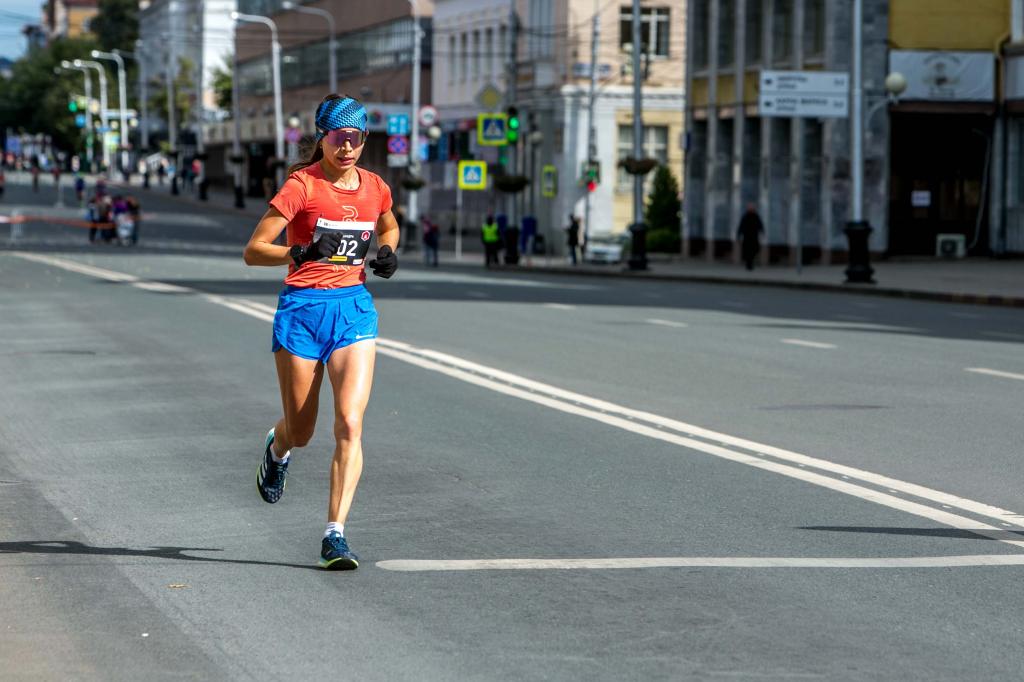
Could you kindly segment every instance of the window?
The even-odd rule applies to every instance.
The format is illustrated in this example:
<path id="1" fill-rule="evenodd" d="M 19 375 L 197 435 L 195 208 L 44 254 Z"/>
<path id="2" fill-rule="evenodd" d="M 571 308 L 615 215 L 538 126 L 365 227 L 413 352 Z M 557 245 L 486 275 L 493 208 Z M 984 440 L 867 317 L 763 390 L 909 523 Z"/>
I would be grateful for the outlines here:
<path id="1" fill-rule="evenodd" d="M 484 63 L 485 79 L 490 80 L 493 76 L 493 68 L 495 56 L 494 51 L 493 28 L 485 28 L 485 42 L 483 50 L 484 54 Z"/>
<path id="2" fill-rule="evenodd" d="M 460 53 L 460 80 L 465 81 L 468 77 L 469 60 L 468 35 L 467 33 L 462 33 L 460 37 L 460 42 L 461 46 Z"/>
<path id="3" fill-rule="evenodd" d="M 773 55 L 775 63 L 788 61 L 792 56 L 793 0 L 775 0 L 774 7 L 772 33 Z"/>
<path id="4" fill-rule="evenodd" d="M 660 164 L 665 165 L 668 161 L 668 126 L 644 126 L 643 131 L 643 153 L 645 157 L 656 159 Z M 620 124 L 618 128 L 617 159 L 621 160 L 633 156 L 633 124 Z M 632 186 L 633 177 L 621 168 L 617 168 L 616 189 L 620 191 L 629 190 Z M 652 171 L 645 177 L 645 192 L 649 191 L 654 174 Z"/>
<path id="5" fill-rule="evenodd" d="M 453 84 L 457 78 L 456 39 L 454 36 L 449 36 L 447 61 L 448 67 L 448 83 Z"/>
<path id="6" fill-rule="evenodd" d="M 723 2 L 719 4 L 718 39 L 718 65 L 720 69 L 733 66 L 735 62 L 735 53 L 734 44 L 736 16 L 735 2 Z"/>
<path id="7" fill-rule="evenodd" d="M 552 49 L 552 38 L 551 34 L 553 23 L 553 7 L 552 0 L 529 0 L 528 13 L 529 29 L 529 52 L 532 57 L 546 57 L 551 55 Z"/>
<path id="8" fill-rule="evenodd" d="M 665 7 L 641 8 L 641 48 L 643 52 L 658 57 L 669 57 L 669 37 L 670 19 L 669 8 Z M 625 50 L 631 49 L 632 41 L 632 28 L 633 18 L 631 6 L 620 7 L 620 49 Z"/>
<path id="9" fill-rule="evenodd" d="M 474 30 L 472 34 L 472 54 L 471 58 L 472 64 L 472 77 L 474 81 L 479 80 L 481 71 L 480 67 L 481 55 L 480 31 Z"/>
<path id="10" fill-rule="evenodd" d="M 504 66 L 508 57 L 507 32 L 506 26 L 502 25 L 499 30 L 499 42 L 497 54 L 498 73 L 500 73 L 504 70 Z"/>
<path id="11" fill-rule="evenodd" d="M 693 44 L 692 48 L 693 52 L 692 56 L 694 69 L 705 69 L 708 65 L 708 41 L 707 36 L 709 16 L 709 6 L 707 0 L 691 0 L 693 11 L 693 30 L 691 34 Z"/>
<path id="12" fill-rule="evenodd" d="M 747 65 L 762 60 L 762 48 L 763 26 L 762 4 L 761 0 L 748 0 L 746 7 L 746 25 L 745 58 Z"/>
<path id="13" fill-rule="evenodd" d="M 814 59 L 820 59 L 824 57 L 825 39 L 825 11 L 824 0 L 805 0 L 804 18 L 803 48 L 805 58 Z"/>

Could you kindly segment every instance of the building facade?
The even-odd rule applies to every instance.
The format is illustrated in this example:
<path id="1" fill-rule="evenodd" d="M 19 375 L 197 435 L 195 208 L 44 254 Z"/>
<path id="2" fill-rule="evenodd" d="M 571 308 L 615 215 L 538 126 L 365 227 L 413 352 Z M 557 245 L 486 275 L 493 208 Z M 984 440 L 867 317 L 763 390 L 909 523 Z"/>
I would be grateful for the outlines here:
<path id="1" fill-rule="evenodd" d="M 44 6 L 44 21 L 43 26 L 47 40 L 53 40 L 59 38 L 78 38 L 89 32 L 89 21 L 98 14 L 98 0 L 50 0 Z"/>
<path id="2" fill-rule="evenodd" d="M 632 2 L 604 3 L 587 0 L 437 0 L 435 15 L 435 98 L 446 137 L 436 171 L 435 211 L 449 213 L 454 206 L 456 161 L 465 158 L 477 158 L 526 176 L 532 181 L 511 207 L 507 198 L 496 192 L 477 192 L 464 198 L 468 226 L 475 227 L 483 213 L 509 213 L 512 223 L 527 215 L 536 217 L 540 234 L 561 253 L 568 214 L 586 215 L 587 188 L 581 180 L 588 153 L 589 90 L 594 12 L 598 12 L 597 86 L 592 121 L 595 132 L 594 158 L 600 163 L 600 181 L 590 196 L 590 223 L 583 225 L 589 236 L 620 234 L 632 221 L 632 182 L 616 164 L 632 154 Z M 641 12 L 643 49 L 646 54 L 643 85 L 644 153 L 669 167 L 679 179 L 682 175 L 683 63 L 685 52 L 684 8 L 678 3 L 644 0 Z M 518 147 L 480 147 L 476 139 L 476 118 L 479 113 L 505 111 L 510 104 L 516 107 L 524 124 Z M 545 165 L 557 169 L 557 192 L 547 197 L 539 177 Z"/>
<path id="3" fill-rule="evenodd" d="M 389 114 L 411 114 L 413 47 L 417 25 L 410 0 L 379 0 L 373 3 L 360 3 L 357 12 L 347 3 L 324 0 L 302 3 L 304 7 L 328 11 L 337 25 L 336 50 L 338 92 L 360 99 L 368 109 L 370 134 L 360 164 L 385 178 L 392 187 L 396 208 L 407 200 L 400 180 L 408 173 L 404 167 L 388 167 L 387 122 Z M 276 24 L 281 46 L 281 84 L 284 118 L 297 123 L 286 151 L 286 163 L 299 159 L 315 130 L 313 118 L 316 107 L 329 91 L 329 28 L 325 18 L 283 8 L 281 0 L 238 0 L 238 12 L 268 17 Z M 234 43 L 239 62 L 237 77 L 240 89 L 241 136 L 245 165 L 246 187 L 251 196 L 264 196 L 263 179 L 272 177 L 275 160 L 274 119 L 270 33 L 266 25 L 242 23 L 235 28 Z M 209 158 L 207 172 L 212 182 L 230 185 L 233 168 L 229 158 L 233 134 L 233 120 L 207 123 L 204 137 Z M 428 0 L 416 0 L 421 38 L 420 104 L 431 102 L 432 15 L 433 3 Z"/>
<path id="4" fill-rule="evenodd" d="M 1017 130 L 1011 117 L 1013 91 L 1003 85 L 1012 59 L 1011 25 L 1017 0 L 980 0 L 968 4 L 954 0 L 863 0 L 864 216 L 872 226 L 871 251 L 892 255 L 935 254 L 940 235 L 957 235 L 971 253 L 1002 253 L 1014 245 L 1020 219 L 1020 192 L 1009 182 Z M 753 203 L 764 219 L 769 247 L 761 255 L 768 261 L 843 262 L 848 248 L 843 230 L 850 219 L 850 118 L 779 118 L 760 115 L 758 108 L 759 75 L 764 70 L 851 71 L 851 3 L 820 0 L 690 0 L 688 144 L 684 247 L 690 254 L 711 258 L 732 255 L 735 229 L 745 205 Z M 909 85 L 895 104 L 888 103 L 884 79 L 892 72 L 902 73 Z"/>

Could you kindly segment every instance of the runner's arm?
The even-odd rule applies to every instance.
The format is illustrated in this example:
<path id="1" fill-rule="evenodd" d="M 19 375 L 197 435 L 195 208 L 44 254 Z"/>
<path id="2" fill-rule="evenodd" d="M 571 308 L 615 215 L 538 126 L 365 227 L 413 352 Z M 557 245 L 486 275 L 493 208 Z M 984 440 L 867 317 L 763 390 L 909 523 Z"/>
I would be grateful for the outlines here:
<path id="1" fill-rule="evenodd" d="M 381 247 L 386 245 L 391 247 L 393 250 L 397 248 L 399 240 L 399 226 L 391 210 L 379 215 L 375 229 L 377 236 L 378 245 Z"/>
<path id="2" fill-rule="evenodd" d="M 243 255 L 244 262 L 248 265 L 265 266 L 287 265 L 293 263 L 288 246 L 273 244 L 288 224 L 287 220 L 276 208 L 270 207 L 259 222 L 244 250 Z"/>

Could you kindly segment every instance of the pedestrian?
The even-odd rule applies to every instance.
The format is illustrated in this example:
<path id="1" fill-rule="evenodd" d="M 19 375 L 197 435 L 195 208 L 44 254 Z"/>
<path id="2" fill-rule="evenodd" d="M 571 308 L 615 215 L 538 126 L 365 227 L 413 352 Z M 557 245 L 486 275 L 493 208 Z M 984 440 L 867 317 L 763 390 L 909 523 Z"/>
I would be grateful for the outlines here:
<path id="1" fill-rule="evenodd" d="M 82 175 L 80 173 L 76 175 L 74 186 L 77 200 L 80 207 L 83 203 L 85 194 L 86 182 Z"/>
<path id="2" fill-rule="evenodd" d="M 167 163 L 165 159 L 161 159 L 157 167 L 158 185 L 162 187 L 164 184 L 167 174 Z"/>
<path id="3" fill-rule="evenodd" d="M 90 244 L 94 244 L 98 232 L 99 212 L 96 196 L 88 198 L 86 209 L 86 218 L 90 225 L 89 229 L 88 240 Z"/>
<path id="4" fill-rule="evenodd" d="M 736 237 L 741 241 L 741 256 L 747 270 L 753 271 L 755 260 L 760 249 L 760 235 L 764 233 L 764 226 L 757 212 L 755 204 L 751 202 L 746 205 L 746 211 L 740 221 Z"/>
<path id="5" fill-rule="evenodd" d="M 424 264 L 433 267 L 438 267 L 438 257 L 440 233 L 438 226 L 431 221 L 427 216 L 422 216 L 420 221 L 422 225 L 422 237 L 424 248 Z"/>
<path id="6" fill-rule="evenodd" d="M 536 248 L 537 242 L 537 220 L 534 216 L 528 215 L 523 217 L 522 222 L 522 231 L 520 235 L 520 243 L 519 248 L 520 252 L 525 259 L 525 263 L 528 267 L 532 265 L 532 256 Z"/>
<path id="7" fill-rule="evenodd" d="M 362 436 L 363 416 L 371 392 L 379 317 L 365 285 L 364 263 L 374 231 L 380 249 L 368 265 L 377 277 L 390 278 L 397 268 L 398 225 L 392 213 L 391 190 L 380 177 L 357 166 L 367 135 L 367 111 L 361 103 L 346 96 L 333 94 L 324 98 L 315 111 L 316 143 L 309 159 L 289 167 L 287 180 L 273 198 L 244 250 L 246 265 L 289 266 L 274 321 L 272 344 L 282 397 L 284 415 L 267 434 L 257 476 L 257 488 L 264 501 L 275 504 L 283 493 L 292 449 L 305 446 L 314 435 L 322 376 L 329 376 L 334 398 L 334 453 L 331 471 L 327 525 L 321 544 L 319 567 L 333 570 L 358 568 L 358 558 L 348 545 L 344 527 L 363 466 Z M 286 246 L 273 243 L 285 231 Z"/>
<path id="8" fill-rule="evenodd" d="M 485 252 L 485 267 L 489 269 L 492 265 L 498 265 L 498 254 L 500 243 L 499 227 L 493 215 L 488 214 L 481 228 L 481 237 Z"/>
<path id="9" fill-rule="evenodd" d="M 569 225 L 565 228 L 567 235 L 567 248 L 572 265 L 577 265 L 578 259 L 578 254 L 580 242 L 580 222 L 578 217 L 573 214 L 569 214 Z"/>
<path id="10" fill-rule="evenodd" d="M 140 205 L 136 197 L 130 195 L 126 199 L 129 214 L 132 221 L 132 231 L 130 237 L 130 242 L 132 246 L 137 245 L 140 228 L 141 210 Z"/>
<path id="11" fill-rule="evenodd" d="M 39 166 L 37 159 L 35 162 L 34 160 L 31 167 L 32 185 L 32 191 L 38 193 L 39 189 L 39 177 L 41 170 Z"/>
<path id="12" fill-rule="evenodd" d="M 5 182 L 6 182 L 4 169 L 0 166 L 0 198 L 2 198 L 5 190 Z"/>

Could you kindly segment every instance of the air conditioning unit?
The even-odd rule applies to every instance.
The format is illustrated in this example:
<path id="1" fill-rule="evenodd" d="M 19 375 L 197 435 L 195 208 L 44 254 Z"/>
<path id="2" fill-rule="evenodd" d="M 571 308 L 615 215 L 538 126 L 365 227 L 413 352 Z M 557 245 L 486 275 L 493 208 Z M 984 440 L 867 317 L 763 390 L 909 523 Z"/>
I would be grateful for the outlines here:
<path id="1" fill-rule="evenodd" d="M 938 234 L 936 237 L 936 256 L 944 258 L 964 258 L 966 255 L 966 239 L 964 235 L 960 234 Z"/>

